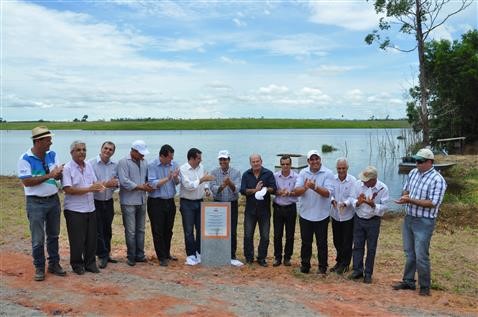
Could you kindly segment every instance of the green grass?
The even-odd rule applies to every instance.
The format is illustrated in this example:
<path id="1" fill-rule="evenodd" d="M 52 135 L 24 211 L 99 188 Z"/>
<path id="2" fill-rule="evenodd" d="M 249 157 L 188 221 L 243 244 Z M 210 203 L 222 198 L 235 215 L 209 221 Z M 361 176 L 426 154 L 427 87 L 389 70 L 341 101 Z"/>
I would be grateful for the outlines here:
<path id="1" fill-rule="evenodd" d="M 236 119 L 183 119 L 175 120 L 171 119 L 159 120 L 137 120 L 115 121 L 94 121 L 88 122 L 32 121 L 2 122 L 0 125 L 0 130 L 30 130 L 35 127 L 41 125 L 46 125 L 53 130 L 73 130 L 77 129 L 84 130 L 224 130 L 247 129 L 323 129 L 346 128 L 409 128 L 410 126 L 406 120 L 329 120 L 307 119 L 252 119 L 238 118 Z"/>

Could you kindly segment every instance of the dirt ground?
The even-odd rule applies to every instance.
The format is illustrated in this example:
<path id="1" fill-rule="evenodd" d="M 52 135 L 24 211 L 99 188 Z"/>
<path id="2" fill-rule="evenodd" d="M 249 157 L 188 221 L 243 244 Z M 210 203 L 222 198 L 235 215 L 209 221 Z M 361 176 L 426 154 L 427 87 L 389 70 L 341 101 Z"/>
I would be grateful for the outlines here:
<path id="1" fill-rule="evenodd" d="M 38 316 L 51 315 L 74 316 L 250 316 L 451 316 L 478 315 L 476 298 L 461 296 L 441 291 L 433 291 L 431 297 L 421 297 L 414 291 L 393 291 L 389 285 L 401 278 L 398 274 L 388 274 L 385 267 L 375 274 L 373 284 L 369 285 L 359 282 L 354 282 L 332 273 L 320 278 L 313 270 L 308 276 L 298 272 L 298 260 L 294 262 L 292 267 L 261 267 L 256 264 L 250 266 L 210 268 L 199 266 L 191 267 L 184 265 L 184 255 L 167 267 L 160 267 L 156 259 L 150 256 L 148 263 L 138 263 L 134 268 L 126 265 L 124 257 L 125 251 L 117 248 L 112 256 L 121 261 L 116 264 L 111 264 L 99 274 L 86 273 L 83 277 L 74 274 L 67 262 L 69 252 L 67 244 L 61 246 L 62 265 L 69 272 L 65 278 L 48 274 L 43 282 L 33 282 L 33 267 L 31 261 L 29 239 L 25 239 L 2 246 L 0 250 L 1 264 L 0 270 L 1 278 L 0 309 L 2 316 Z"/>

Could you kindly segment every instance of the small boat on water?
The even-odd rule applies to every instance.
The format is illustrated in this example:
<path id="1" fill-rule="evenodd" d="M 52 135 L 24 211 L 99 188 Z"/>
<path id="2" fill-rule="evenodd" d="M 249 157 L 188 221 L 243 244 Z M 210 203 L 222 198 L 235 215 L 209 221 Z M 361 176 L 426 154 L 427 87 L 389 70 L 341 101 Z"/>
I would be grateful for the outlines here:
<path id="1" fill-rule="evenodd" d="M 416 163 L 414 158 L 413 160 L 413 157 L 403 157 L 401 162 L 399 164 L 399 174 L 405 174 L 409 172 L 416 167 Z M 441 172 L 442 171 L 450 168 L 457 164 L 454 162 L 447 162 L 443 163 L 437 163 L 433 164 L 434 168 L 439 171 Z"/>

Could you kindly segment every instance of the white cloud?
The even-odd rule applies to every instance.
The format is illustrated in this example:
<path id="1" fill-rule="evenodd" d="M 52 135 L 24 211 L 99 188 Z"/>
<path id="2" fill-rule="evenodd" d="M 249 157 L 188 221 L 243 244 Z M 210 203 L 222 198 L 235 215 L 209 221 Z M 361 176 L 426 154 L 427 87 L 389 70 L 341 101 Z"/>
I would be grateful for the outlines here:
<path id="1" fill-rule="evenodd" d="M 312 14 L 309 19 L 312 23 L 331 25 L 355 31 L 359 31 L 370 30 L 378 25 L 379 18 L 374 10 L 373 3 L 364 1 L 341 1 L 319 0 L 313 0 L 309 2 Z"/>
<path id="2" fill-rule="evenodd" d="M 247 23 L 238 18 L 233 18 L 233 20 L 232 20 L 237 27 L 243 27 L 247 26 Z"/>
<path id="3" fill-rule="evenodd" d="M 261 93 L 268 94 L 280 94 L 287 93 L 289 90 L 289 88 L 285 86 L 280 86 L 273 84 L 271 84 L 265 87 L 260 87 L 258 91 Z"/>
<path id="4" fill-rule="evenodd" d="M 244 60 L 231 58 L 226 56 L 221 56 L 220 58 L 221 62 L 228 64 L 243 65 L 247 63 Z"/>

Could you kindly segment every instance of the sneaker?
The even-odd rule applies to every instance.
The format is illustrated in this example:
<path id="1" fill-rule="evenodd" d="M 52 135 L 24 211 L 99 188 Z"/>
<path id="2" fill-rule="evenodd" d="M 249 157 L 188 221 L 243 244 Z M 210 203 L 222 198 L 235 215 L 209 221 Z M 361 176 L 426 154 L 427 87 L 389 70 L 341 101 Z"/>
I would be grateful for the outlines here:
<path id="1" fill-rule="evenodd" d="M 431 296 L 430 288 L 422 287 L 420 287 L 419 294 L 421 296 Z"/>
<path id="2" fill-rule="evenodd" d="M 284 262 L 284 266 L 291 266 L 291 262 L 290 259 L 285 259 Z"/>
<path id="3" fill-rule="evenodd" d="M 37 267 L 38 268 L 35 268 L 34 280 L 37 281 L 43 281 L 45 278 L 45 270 L 46 269 Z"/>
<path id="4" fill-rule="evenodd" d="M 61 267 L 59 263 L 55 263 L 53 264 L 48 266 L 48 272 L 58 276 L 64 276 L 66 275 L 66 271 L 64 271 L 62 267 Z"/>
<path id="5" fill-rule="evenodd" d="M 201 263 L 201 257 L 200 253 L 196 252 L 196 260 L 198 264 Z"/>
<path id="6" fill-rule="evenodd" d="M 396 290 L 415 290 L 416 288 L 417 287 L 413 284 L 410 284 L 402 281 L 393 285 L 392 286 L 393 289 Z"/>
<path id="7" fill-rule="evenodd" d="M 236 259 L 231 259 L 231 265 L 235 266 L 237 267 L 245 265 L 240 261 Z"/>
<path id="8" fill-rule="evenodd" d="M 108 262 L 108 258 L 106 257 L 102 258 L 100 258 L 99 263 L 99 268 L 103 269 L 107 267 Z"/>
<path id="9" fill-rule="evenodd" d="M 273 263 L 273 267 L 276 267 L 281 265 L 281 260 L 275 259 Z"/>
<path id="10" fill-rule="evenodd" d="M 191 255 L 187 257 L 186 260 L 185 264 L 188 265 L 194 266 L 195 265 L 200 264 L 197 261 L 197 260 L 196 256 L 192 255 Z"/>
<path id="11" fill-rule="evenodd" d="M 363 281 L 365 284 L 371 284 L 372 282 L 372 277 L 369 275 L 365 275 Z"/>
<path id="12" fill-rule="evenodd" d="M 352 280 L 356 280 L 362 278 L 363 278 L 363 273 L 361 272 L 353 271 L 348 277 L 348 279 Z"/>

